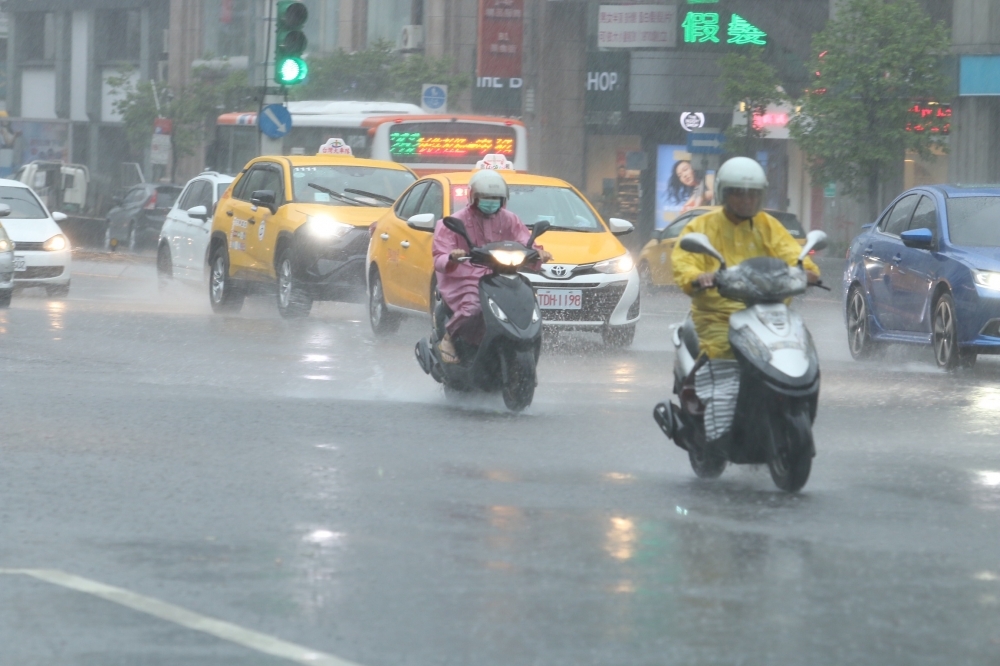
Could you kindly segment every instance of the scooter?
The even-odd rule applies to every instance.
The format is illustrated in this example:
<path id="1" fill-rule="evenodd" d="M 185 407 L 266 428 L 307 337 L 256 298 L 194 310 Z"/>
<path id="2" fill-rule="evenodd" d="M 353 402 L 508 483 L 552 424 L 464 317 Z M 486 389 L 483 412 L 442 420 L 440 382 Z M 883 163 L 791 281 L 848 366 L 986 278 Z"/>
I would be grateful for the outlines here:
<path id="1" fill-rule="evenodd" d="M 536 385 L 536 368 L 541 346 L 542 323 L 534 292 L 529 281 L 518 273 L 519 269 L 539 261 L 539 253 L 532 247 L 533 241 L 551 226 L 547 221 L 538 221 L 526 246 L 512 241 L 501 241 L 478 247 L 474 246 L 461 220 L 450 216 L 443 219 L 443 224 L 466 241 L 471 251 L 463 260 L 490 268 L 491 272 L 480 278 L 479 291 L 485 325 L 485 335 L 479 346 L 472 346 L 459 339 L 454 341 L 459 358 L 459 363 L 442 363 L 437 344 L 445 334 L 445 323 L 453 314 L 443 300 L 438 300 L 434 310 L 431 337 L 420 339 L 415 348 L 416 358 L 422 369 L 445 387 L 446 393 L 480 390 L 486 392 L 501 391 L 507 409 L 517 412 L 531 405 Z"/>
<path id="2" fill-rule="evenodd" d="M 767 464 L 774 483 L 783 491 L 798 492 L 808 480 L 815 451 L 812 427 L 817 411 L 821 374 L 815 345 L 800 315 L 788 309 L 785 300 L 804 293 L 809 285 L 801 262 L 812 251 L 826 247 L 826 233 L 816 230 L 809 233 L 795 268 L 774 257 L 751 258 L 731 269 L 703 233 L 689 233 L 680 240 L 682 250 L 709 255 L 721 263 L 715 282 L 721 296 L 745 303 L 748 308 L 730 315 L 729 340 L 737 361 L 738 373 L 734 373 L 735 410 L 727 433 L 711 440 L 706 436 L 706 407 L 694 388 L 701 369 L 703 391 L 711 366 L 700 350 L 698 337 L 691 316 L 674 328 L 672 339 L 675 352 L 674 391 L 680 403 L 664 402 L 654 407 L 654 418 L 666 436 L 687 452 L 694 472 L 700 478 L 718 478 L 728 464 Z"/>

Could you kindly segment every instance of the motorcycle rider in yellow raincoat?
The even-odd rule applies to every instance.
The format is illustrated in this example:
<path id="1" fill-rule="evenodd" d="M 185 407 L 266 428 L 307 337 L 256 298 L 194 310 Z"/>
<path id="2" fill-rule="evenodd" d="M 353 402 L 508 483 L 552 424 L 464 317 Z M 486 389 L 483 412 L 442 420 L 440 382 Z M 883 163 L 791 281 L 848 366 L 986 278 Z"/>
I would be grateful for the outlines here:
<path id="1" fill-rule="evenodd" d="M 802 248 L 779 221 L 762 210 L 763 197 L 768 185 L 765 171 L 756 161 L 745 157 L 735 157 L 725 162 L 717 173 L 714 186 L 716 202 L 724 208 L 697 217 L 685 226 L 679 237 L 694 232 L 704 233 L 726 261 L 727 266 L 735 266 L 749 258 L 767 256 L 779 258 L 794 266 Z M 743 303 L 721 297 L 714 287 L 715 273 L 721 266 L 716 259 L 704 254 L 696 254 L 683 250 L 678 241 L 671 254 L 675 282 L 692 298 L 692 317 L 702 350 L 711 359 L 734 359 L 728 338 L 730 314 L 746 308 Z M 808 256 L 803 263 L 810 285 L 819 281 L 819 269 Z"/>

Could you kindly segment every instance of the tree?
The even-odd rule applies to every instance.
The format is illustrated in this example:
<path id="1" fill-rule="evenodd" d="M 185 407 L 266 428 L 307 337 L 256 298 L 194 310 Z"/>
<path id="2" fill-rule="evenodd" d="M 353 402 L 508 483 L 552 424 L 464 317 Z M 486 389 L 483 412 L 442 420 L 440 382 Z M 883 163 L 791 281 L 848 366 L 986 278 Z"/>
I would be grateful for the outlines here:
<path id="1" fill-rule="evenodd" d="M 800 112 L 792 120 L 790 130 L 807 155 L 814 180 L 821 183 L 838 182 L 845 193 L 866 200 L 871 220 L 876 216 L 886 193 L 882 191 L 890 174 L 898 169 L 907 148 L 927 158 L 933 145 L 941 141 L 941 133 L 907 131 L 908 114 L 916 101 L 945 102 L 945 82 L 940 59 L 949 51 L 949 35 L 943 24 L 935 24 L 915 0 L 845 0 L 834 19 L 813 38 L 811 69 L 816 73 L 814 86 L 805 93 Z"/>
<path id="2" fill-rule="evenodd" d="M 767 130 L 754 122 L 754 118 L 759 118 L 765 114 L 769 105 L 785 101 L 786 97 L 781 90 L 775 69 L 765 62 L 761 57 L 763 49 L 754 48 L 746 53 L 730 53 L 719 58 L 719 64 L 722 70 L 720 79 L 723 85 L 722 98 L 727 105 L 733 108 L 740 106 L 745 110 L 746 123 L 733 125 L 726 131 L 727 151 L 735 155 L 754 156 L 761 139 L 766 138 Z"/>
<path id="3" fill-rule="evenodd" d="M 454 96 L 469 86 L 471 81 L 469 75 L 452 73 L 453 64 L 450 58 L 436 59 L 417 54 L 407 56 L 397 52 L 389 42 L 379 41 L 365 50 L 352 53 L 340 50 L 330 54 L 310 56 L 309 61 L 310 74 L 306 83 L 293 89 L 291 93 L 294 99 L 327 100 L 362 100 L 401 101 L 419 104 L 423 83 L 448 84 L 450 94 Z"/>
<path id="4" fill-rule="evenodd" d="M 171 146 L 171 181 L 176 174 L 178 158 L 193 155 L 198 147 L 205 143 L 219 113 L 253 107 L 252 89 L 247 86 L 247 75 L 244 70 L 221 75 L 205 69 L 195 71 L 194 83 L 175 92 L 165 81 L 133 81 L 130 70 L 124 70 L 107 79 L 115 97 L 114 108 L 121 115 L 129 145 L 135 153 L 140 154 L 149 147 L 155 119 L 163 117 L 172 121 Z"/>

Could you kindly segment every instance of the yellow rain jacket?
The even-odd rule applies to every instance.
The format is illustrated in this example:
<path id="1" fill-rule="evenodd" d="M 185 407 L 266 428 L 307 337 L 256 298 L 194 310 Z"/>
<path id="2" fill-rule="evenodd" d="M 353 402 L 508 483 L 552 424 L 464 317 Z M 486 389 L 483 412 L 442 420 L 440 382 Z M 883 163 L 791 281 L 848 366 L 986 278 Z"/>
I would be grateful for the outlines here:
<path id="1" fill-rule="evenodd" d="M 733 224 L 720 209 L 695 218 L 686 225 L 678 238 L 693 232 L 703 233 L 726 260 L 728 266 L 734 266 L 749 258 L 767 256 L 783 259 L 790 265 L 795 265 L 802 248 L 777 219 L 762 211 L 751 220 Z M 716 289 L 695 290 L 691 284 L 700 274 L 715 272 L 720 268 L 719 261 L 707 255 L 692 253 L 682 250 L 678 241 L 671 254 L 675 282 L 692 298 L 692 316 L 700 341 L 702 350 L 712 359 L 734 359 L 728 339 L 729 315 L 746 307 L 743 303 L 721 297 Z M 803 263 L 805 269 L 819 274 L 819 269 L 808 256 Z"/>

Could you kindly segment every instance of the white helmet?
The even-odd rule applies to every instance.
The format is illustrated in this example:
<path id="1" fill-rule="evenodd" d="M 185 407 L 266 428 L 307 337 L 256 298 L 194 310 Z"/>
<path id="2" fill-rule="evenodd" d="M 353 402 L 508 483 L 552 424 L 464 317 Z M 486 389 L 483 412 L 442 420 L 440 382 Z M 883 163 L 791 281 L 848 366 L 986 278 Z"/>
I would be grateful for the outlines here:
<path id="1" fill-rule="evenodd" d="M 763 195 L 768 187 L 767 177 L 761 165 L 753 159 L 746 157 L 735 157 L 726 161 L 717 172 L 714 185 L 715 205 L 725 205 L 724 193 L 727 188 L 748 189 L 761 190 L 761 206 L 763 202 Z"/>
<path id="2" fill-rule="evenodd" d="M 482 197 L 499 197 L 505 200 L 509 198 L 509 190 L 506 181 L 494 170 L 480 170 L 469 179 L 470 198 L 473 202 Z"/>

